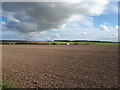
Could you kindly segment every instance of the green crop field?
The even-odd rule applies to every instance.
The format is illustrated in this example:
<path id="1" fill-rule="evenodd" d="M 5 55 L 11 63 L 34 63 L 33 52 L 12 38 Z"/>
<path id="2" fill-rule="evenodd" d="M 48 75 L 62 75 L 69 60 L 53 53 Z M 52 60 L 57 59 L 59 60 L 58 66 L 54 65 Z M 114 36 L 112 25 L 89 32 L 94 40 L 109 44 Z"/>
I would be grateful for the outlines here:
<path id="1" fill-rule="evenodd" d="M 120 43 L 112 42 L 67 42 L 53 41 L 6 41 L 1 43 L 4 45 L 4 44 L 11 45 L 15 45 L 19 44 L 20 46 L 20 44 L 27 45 L 25 44 L 29 45 L 27 44 L 32 45 L 66 45 L 68 43 L 71 45 L 120 45 Z"/>

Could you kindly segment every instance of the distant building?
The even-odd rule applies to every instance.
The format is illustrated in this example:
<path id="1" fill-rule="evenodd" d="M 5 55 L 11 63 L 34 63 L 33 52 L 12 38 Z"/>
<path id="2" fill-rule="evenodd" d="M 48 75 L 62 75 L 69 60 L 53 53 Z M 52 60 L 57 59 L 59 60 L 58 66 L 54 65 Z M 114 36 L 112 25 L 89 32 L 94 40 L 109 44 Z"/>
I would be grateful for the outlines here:
<path id="1" fill-rule="evenodd" d="M 70 45 L 68 42 L 67 45 Z"/>

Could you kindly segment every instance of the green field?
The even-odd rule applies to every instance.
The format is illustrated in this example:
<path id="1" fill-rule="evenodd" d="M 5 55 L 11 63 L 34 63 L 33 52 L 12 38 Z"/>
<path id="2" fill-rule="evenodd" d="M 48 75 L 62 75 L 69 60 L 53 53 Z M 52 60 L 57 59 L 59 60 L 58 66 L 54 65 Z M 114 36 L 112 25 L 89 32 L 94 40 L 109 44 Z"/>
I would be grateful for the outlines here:
<path id="1" fill-rule="evenodd" d="M 9 41 L 11 42 L 7 41 L 9 42 L 2 42 L 3 46 L 4 44 L 11 45 L 15 45 L 19 44 L 20 46 L 20 44 L 25 45 L 29 45 L 27 44 L 32 45 L 66 45 L 68 43 L 71 45 L 120 45 L 120 43 L 108 42 L 61 42 L 57 41 L 59 42 L 55 41 Z"/>
<path id="2" fill-rule="evenodd" d="M 109 43 L 105 42 L 53 42 L 58 44 L 62 43 L 66 43 L 75 44 L 78 45 L 76 44 L 81 45 L 120 45 L 120 43 L 111 43 L 107 42 Z"/>

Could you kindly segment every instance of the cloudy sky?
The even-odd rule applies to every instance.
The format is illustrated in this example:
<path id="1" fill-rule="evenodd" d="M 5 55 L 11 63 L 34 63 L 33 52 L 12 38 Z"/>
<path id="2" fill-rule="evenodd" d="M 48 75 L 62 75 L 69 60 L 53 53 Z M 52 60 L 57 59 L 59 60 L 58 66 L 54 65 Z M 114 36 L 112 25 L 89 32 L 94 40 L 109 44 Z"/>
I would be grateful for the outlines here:
<path id="1" fill-rule="evenodd" d="M 2 39 L 17 40 L 54 40 L 58 39 L 77 40 L 95 40 L 114 41 L 118 41 L 118 3 L 116 2 L 111 2 L 107 0 L 91 0 L 94 2 L 86 2 L 82 0 L 81 1 L 81 2 L 3 2 L 2 5 L 2 20 L 0 20 L 0 21 L 2 25 L 2 30 L 0 30 L 0 33 L 2 33 Z"/>

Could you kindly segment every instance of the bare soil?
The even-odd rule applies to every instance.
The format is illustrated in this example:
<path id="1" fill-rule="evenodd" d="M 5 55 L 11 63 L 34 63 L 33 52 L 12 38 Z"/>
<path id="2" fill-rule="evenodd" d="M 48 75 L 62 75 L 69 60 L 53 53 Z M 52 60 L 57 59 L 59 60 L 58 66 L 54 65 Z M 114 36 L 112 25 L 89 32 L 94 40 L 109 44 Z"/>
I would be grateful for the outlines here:
<path id="1" fill-rule="evenodd" d="M 19 88 L 69 88 L 117 88 L 118 86 L 118 47 L 116 46 L 92 45 L 68 45 L 70 46 L 64 45 L 3 45 L 2 48 L 2 75 L 3 81 L 4 81 L 9 84 L 15 86 Z"/>

